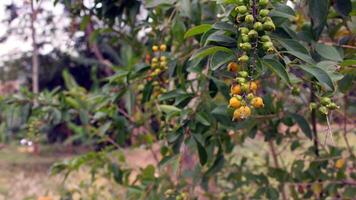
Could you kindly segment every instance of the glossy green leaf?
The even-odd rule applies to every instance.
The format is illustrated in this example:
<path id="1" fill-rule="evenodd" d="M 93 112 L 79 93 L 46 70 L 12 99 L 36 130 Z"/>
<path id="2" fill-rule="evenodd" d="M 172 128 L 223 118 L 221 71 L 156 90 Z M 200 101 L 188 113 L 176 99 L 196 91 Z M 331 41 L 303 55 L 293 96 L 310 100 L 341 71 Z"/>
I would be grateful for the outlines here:
<path id="1" fill-rule="evenodd" d="M 293 52 L 297 52 L 303 54 L 309 55 L 309 52 L 306 47 L 305 48 L 302 44 L 295 40 L 291 39 L 285 39 L 277 38 L 279 39 L 275 39 L 288 51 Z"/>
<path id="2" fill-rule="evenodd" d="M 328 60 L 338 61 L 342 61 L 343 59 L 340 54 L 336 49 L 335 47 L 322 44 L 318 43 L 319 44 L 316 44 L 315 48 L 318 54 L 324 58 Z"/>
<path id="3" fill-rule="evenodd" d="M 203 25 L 196 26 L 191 28 L 185 33 L 184 38 L 186 38 L 201 34 L 202 34 L 206 32 L 212 28 L 212 25 L 210 24 L 201 24 Z"/>
<path id="4" fill-rule="evenodd" d="M 214 24 L 213 23 L 213 28 L 215 29 L 227 31 L 234 33 L 238 30 L 233 26 L 235 25 L 225 22 L 219 22 Z"/>
<path id="5" fill-rule="evenodd" d="M 335 90 L 334 85 L 331 78 L 330 77 L 327 72 L 322 69 L 318 67 L 309 65 L 310 66 L 302 65 L 297 65 L 297 67 L 301 68 L 301 69 L 315 77 L 318 81 L 319 82 L 327 88 L 325 89 L 331 90 Z"/>
<path id="6" fill-rule="evenodd" d="M 305 135 L 310 139 L 312 139 L 312 131 L 307 120 L 302 116 L 298 114 L 297 114 L 292 113 L 288 115 L 291 116 L 299 126 Z"/>
<path id="7" fill-rule="evenodd" d="M 199 156 L 199 160 L 201 165 L 205 165 L 207 161 L 208 155 L 204 147 L 195 136 L 193 136 L 197 146 Z"/>
<path id="8" fill-rule="evenodd" d="M 235 57 L 234 55 L 229 53 L 223 52 L 220 51 L 220 52 L 215 53 L 211 58 L 209 64 L 210 64 L 210 68 L 214 71 L 221 67 L 223 65 L 229 62 L 230 61 L 232 61 Z"/>
<path id="9" fill-rule="evenodd" d="M 269 69 L 275 73 L 283 80 L 288 84 L 291 84 L 291 82 L 288 74 L 284 66 L 278 61 L 274 59 L 263 59 L 262 61 L 261 59 L 262 66 L 263 66 Z"/>
<path id="10" fill-rule="evenodd" d="M 225 47 L 217 46 L 208 46 L 200 49 L 196 52 L 193 55 L 189 60 L 192 60 L 206 57 L 207 56 L 215 54 L 217 52 L 221 51 L 226 52 L 232 54 L 233 54 L 233 51 L 230 49 Z"/>
<path id="11" fill-rule="evenodd" d="M 309 15 L 311 19 L 312 28 L 312 32 L 315 40 L 317 41 L 319 38 L 321 34 L 323 29 L 326 24 L 327 17 L 329 9 L 329 0 L 310 0 L 308 1 Z"/>

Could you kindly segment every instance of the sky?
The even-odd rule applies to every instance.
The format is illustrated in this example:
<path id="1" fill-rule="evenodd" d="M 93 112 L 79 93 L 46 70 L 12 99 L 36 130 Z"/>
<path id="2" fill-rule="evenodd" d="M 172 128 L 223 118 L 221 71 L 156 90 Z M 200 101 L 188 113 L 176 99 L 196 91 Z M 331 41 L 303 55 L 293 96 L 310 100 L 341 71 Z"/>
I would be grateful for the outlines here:
<path id="1" fill-rule="evenodd" d="M 29 29 L 24 26 L 24 21 L 29 26 L 29 16 L 31 11 L 29 6 L 22 6 L 30 1 L 26 0 L 0 0 L 0 37 L 4 36 L 9 28 L 18 28 L 23 29 L 26 33 L 26 35 L 31 36 L 31 32 L 29 32 Z M 31 51 L 32 47 L 30 39 L 26 41 L 26 40 L 13 34 L 8 37 L 8 39 L 4 42 L 0 44 L 0 62 L 15 56 L 20 54 L 18 53 Z M 57 27 L 59 28 L 63 27 L 69 23 L 69 19 L 62 17 L 63 11 L 63 7 L 60 3 L 54 6 L 52 0 L 42 0 L 41 7 L 42 8 L 53 12 L 55 16 L 54 20 Z M 63 46 L 64 43 L 68 43 L 69 38 L 62 32 L 57 31 L 54 37 L 50 38 L 44 38 L 38 37 L 39 40 L 47 40 L 50 44 L 44 46 L 40 53 L 46 53 L 50 52 L 53 48 L 53 46 L 59 47 Z M 6 10 L 5 12 L 6 5 L 10 4 L 12 2 L 24 9 L 19 12 L 20 16 L 16 19 L 9 25 L 7 22 L 1 22 L 7 18 Z M 46 28 L 41 23 L 36 23 L 35 26 L 37 30 L 37 34 Z"/>

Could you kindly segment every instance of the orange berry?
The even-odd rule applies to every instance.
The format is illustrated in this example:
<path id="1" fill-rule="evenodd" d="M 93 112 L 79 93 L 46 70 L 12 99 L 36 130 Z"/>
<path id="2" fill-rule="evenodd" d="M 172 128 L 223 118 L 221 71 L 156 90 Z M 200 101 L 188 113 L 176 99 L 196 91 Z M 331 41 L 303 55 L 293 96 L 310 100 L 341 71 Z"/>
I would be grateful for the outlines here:
<path id="1" fill-rule="evenodd" d="M 238 70 L 238 66 L 236 62 L 230 62 L 227 67 L 228 71 L 233 72 L 237 72 Z"/>
<path id="2" fill-rule="evenodd" d="M 341 169 L 345 164 L 346 160 L 342 158 L 340 159 L 338 159 L 335 164 L 335 166 L 337 169 Z"/>
<path id="3" fill-rule="evenodd" d="M 237 97 L 232 97 L 229 102 L 229 106 L 236 109 L 240 107 L 241 105 L 240 99 L 239 101 Z"/>
<path id="4" fill-rule="evenodd" d="M 239 85 L 235 85 L 231 87 L 231 92 L 233 95 L 237 95 L 241 94 L 241 86 Z"/>

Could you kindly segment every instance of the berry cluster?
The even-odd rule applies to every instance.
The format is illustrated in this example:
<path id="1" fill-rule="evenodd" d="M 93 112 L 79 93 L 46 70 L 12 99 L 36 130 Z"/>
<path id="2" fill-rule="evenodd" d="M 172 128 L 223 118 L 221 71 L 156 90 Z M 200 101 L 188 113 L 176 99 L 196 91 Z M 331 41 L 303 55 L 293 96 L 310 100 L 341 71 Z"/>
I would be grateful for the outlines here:
<path id="1" fill-rule="evenodd" d="M 255 0 L 251 1 L 247 0 L 238 0 L 235 10 L 236 17 L 235 17 L 239 32 L 239 46 L 241 53 L 238 57 L 238 63 L 234 62 L 230 62 L 227 67 L 228 71 L 235 73 L 237 75 L 231 86 L 231 98 L 228 106 L 234 109 L 233 120 L 242 120 L 248 118 L 251 114 L 251 108 L 261 108 L 265 106 L 262 98 L 256 95 L 260 82 L 258 81 L 254 81 L 256 60 L 258 48 L 264 50 L 263 54 L 274 52 L 274 47 L 269 36 L 268 37 L 267 32 L 275 30 L 275 26 L 272 20 L 268 15 L 269 14 L 268 5 L 269 0 Z"/>
<path id="2" fill-rule="evenodd" d="M 339 108 L 339 107 L 336 103 L 332 102 L 332 100 L 328 97 L 322 97 L 320 100 L 320 104 L 312 103 L 311 102 L 310 107 L 311 111 L 313 109 L 319 108 L 318 109 L 322 114 L 326 115 L 328 114 L 330 110 L 334 110 Z"/>
<path id="3" fill-rule="evenodd" d="M 165 55 L 166 49 L 167 51 L 167 47 L 164 43 L 160 45 L 153 45 L 152 48 L 153 53 L 154 57 L 151 59 L 150 57 L 149 63 L 151 67 L 150 71 L 149 72 L 149 76 L 147 77 L 147 81 L 152 82 L 153 89 L 152 96 L 153 98 L 157 98 L 161 93 L 166 93 L 167 91 L 165 86 L 168 82 L 168 80 L 163 78 L 162 75 L 168 68 L 168 59 Z"/>
<path id="4" fill-rule="evenodd" d="M 236 79 L 236 84 L 233 84 L 231 88 L 231 96 L 232 96 L 229 101 L 229 107 L 235 109 L 233 116 L 233 120 L 240 120 L 245 119 L 251 115 L 251 108 L 260 108 L 264 107 L 263 99 L 261 97 L 257 96 L 256 95 L 258 89 L 260 84 L 259 81 L 247 81 L 246 77 L 247 78 L 249 77 L 249 73 L 246 71 L 239 71 L 238 74 L 239 75 Z M 227 66 L 237 66 L 237 63 L 233 62 L 232 62 Z"/>

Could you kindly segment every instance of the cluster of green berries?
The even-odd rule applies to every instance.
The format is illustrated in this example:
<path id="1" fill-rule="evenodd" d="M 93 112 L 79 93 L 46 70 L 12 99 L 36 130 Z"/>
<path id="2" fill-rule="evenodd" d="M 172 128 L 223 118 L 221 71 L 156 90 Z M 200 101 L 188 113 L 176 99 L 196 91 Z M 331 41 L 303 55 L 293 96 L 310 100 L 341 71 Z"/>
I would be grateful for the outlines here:
<path id="1" fill-rule="evenodd" d="M 248 53 L 253 49 L 251 42 L 255 44 L 256 47 L 259 46 L 268 53 L 274 52 L 274 47 L 269 36 L 265 33 L 275 30 L 275 26 L 271 18 L 269 17 L 268 0 L 259 0 L 255 7 L 255 12 L 250 1 L 238 0 L 235 10 L 237 13 L 236 18 L 236 22 L 240 27 L 239 29 L 241 41 L 239 45 L 240 49 L 244 51 L 244 54 L 237 60 L 240 62 L 245 63 L 249 61 Z"/>
<path id="2" fill-rule="evenodd" d="M 169 189 L 165 191 L 164 196 L 168 199 L 174 198 L 175 196 L 175 200 L 188 200 L 189 198 L 189 196 L 187 192 L 183 192 L 179 194 L 175 191 L 173 189 Z"/>
<path id="3" fill-rule="evenodd" d="M 331 98 L 327 97 L 322 97 L 320 100 L 319 104 L 315 103 L 316 102 L 310 103 L 309 107 L 311 110 L 318 109 L 321 114 L 327 115 L 328 114 L 330 110 L 334 110 L 339 108 L 339 107 L 336 103 L 332 102 Z"/>
<path id="4" fill-rule="evenodd" d="M 41 124 L 42 124 L 40 120 L 36 119 L 32 119 L 34 120 L 30 120 L 27 126 L 27 129 L 28 133 L 27 133 L 30 138 L 33 138 L 39 135 L 40 133 L 40 128 Z"/>

